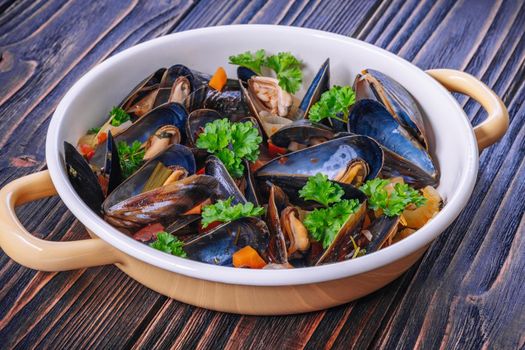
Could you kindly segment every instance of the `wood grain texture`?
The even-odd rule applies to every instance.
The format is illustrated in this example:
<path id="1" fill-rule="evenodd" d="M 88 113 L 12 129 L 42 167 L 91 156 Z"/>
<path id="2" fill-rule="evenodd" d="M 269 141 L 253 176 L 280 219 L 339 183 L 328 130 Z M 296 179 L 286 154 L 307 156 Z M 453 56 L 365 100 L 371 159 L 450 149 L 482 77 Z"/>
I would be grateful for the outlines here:
<path id="1" fill-rule="evenodd" d="M 394 348 L 519 349 L 525 346 L 525 297 L 524 210 L 525 95 L 525 2 L 515 0 L 490 0 L 290 1 L 282 0 L 258 1 L 124 1 L 90 2 L 70 0 L 32 1 L 1 0 L 0 5 L 0 148 L 0 185 L 45 167 L 44 144 L 49 120 L 59 100 L 76 80 L 100 61 L 135 44 L 167 33 L 208 26 L 237 23 L 275 23 L 321 29 L 358 38 L 387 49 L 424 68 L 453 68 L 466 71 L 481 79 L 502 97 L 511 114 L 511 124 L 505 138 L 481 154 L 478 182 L 468 205 L 455 222 L 436 241 L 418 264 L 393 283 L 373 294 L 352 303 L 321 312 L 284 317 L 258 317 L 223 314 L 196 308 L 166 298 L 142 286 L 112 266 L 60 273 L 42 273 L 23 268 L 0 252 L 0 348 L 139 348 L 280 348 L 337 349 Z M 19 215 L 29 230 L 49 240 L 72 240 L 86 237 L 86 233 L 58 198 L 50 198 L 20 207 Z M 477 103 L 463 96 L 457 96 L 472 122 L 476 124 L 486 116 Z"/>

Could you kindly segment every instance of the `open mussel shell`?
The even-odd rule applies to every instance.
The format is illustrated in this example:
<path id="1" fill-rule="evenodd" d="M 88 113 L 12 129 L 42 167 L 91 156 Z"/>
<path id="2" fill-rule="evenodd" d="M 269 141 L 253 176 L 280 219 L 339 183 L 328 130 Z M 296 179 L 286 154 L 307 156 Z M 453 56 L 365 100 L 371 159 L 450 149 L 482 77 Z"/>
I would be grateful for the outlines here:
<path id="1" fill-rule="evenodd" d="M 185 128 L 185 132 L 187 136 L 187 141 L 189 145 L 194 146 L 199 135 L 204 129 L 207 124 L 219 119 L 223 118 L 220 113 L 214 110 L 210 109 L 197 109 L 192 112 L 188 115 Z"/>
<path id="2" fill-rule="evenodd" d="M 312 146 L 334 138 L 334 133 L 332 129 L 324 125 L 312 122 L 306 119 L 299 119 L 281 128 L 270 137 L 272 144 L 279 147 L 288 148 L 292 144 L 302 145 L 306 147 Z"/>
<path id="3" fill-rule="evenodd" d="M 191 93 L 206 84 L 208 80 L 205 76 L 198 72 L 193 71 L 181 64 L 176 64 L 165 70 L 160 83 L 158 93 L 154 105 L 156 107 L 169 102 L 176 102 L 182 104 Z"/>
<path id="4" fill-rule="evenodd" d="M 282 229 L 280 216 L 282 211 L 288 206 L 288 200 L 285 194 L 279 186 L 271 185 L 267 209 L 266 219 L 269 231 L 269 241 L 267 251 L 268 258 L 271 263 L 280 264 L 284 264 L 288 263 L 288 255 L 285 237 Z"/>
<path id="5" fill-rule="evenodd" d="M 255 249 L 263 259 L 266 259 L 266 254 L 268 243 L 269 232 L 266 223 L 261 219 L 250 217 L 252 218 L 244 218 L 220 225 L 204 234 L 184 244 L 184 250 L 190 259 L 215 265 L 232 266 L 232 256 L 238 250 L 248 245 Z"/>
<path id="6" fill-rule="evenodd" d="M 144 187 L 152 174 L 156 166 L 160 163 L 167 167 L 177 167 L 184 168 L 188 174 L 195 174 L 195 162 L 191 150 L 181 145 L 172 145 L 163 153 L 149 161 L 114 190 L 106 199 L 103 204 L 103 208 L 106 220 L 116 226 L 128 228 L 136 228 L 150 223 L 162 221 L 182 214 L 212 196 L 218 183 L 213 177 L 205 175 L 193 175 L 149 191 L 143 192 Z"/>
<path id="7" fill-rule="evenodd" d="M 161 80 L 166 70 L 165 68 L 161 68 L 139 83 L 123 100 L 119 105 L 123 109 L 129 114 L 132 121 L 137 120 L 151 110 L 154 106 Z"/>
<path id="8" fill-rule="evenodd" d="M 326 59 L 313 79 L 302 100 L 301 101 L 297 114 L 294 119 L 301 119 L 307 117 L 310 109 L 312 105 L 319 101 L 321 94 L 330 89 L 330 64 L 329 59 Z"/>
<path id="9" fill-rule="evenodd" d="M 223 164 L 217 157 L 213 156 L 209 156 L 205 163 L 205 174 L 213 177 L 217 180 L 218 184 L 218 188 L 216 192 L 216 197 L 212 199 L 216 199 L 225 200 L 233 196 L 232 205 L 239 204 L 239 203 L 244 204 L 248 202 L 245 197 L 238 187 L 236 183 L 227 170 Z"/>
<path id="10" fill-rule="evenodd" d="M 348 131 L 368 136 L 374 139 L 386 149 L 392 152 L 389 153 L 385 152 L 385 162 L 390 166 L 383 172 L 386 177 L 392 175 L 393 170 L 397 169 L 398 174 L 403 175 L 411 171 L 420 178 L 414 180 L 413 176 L 406 178 L 407 182 L 412 183 L 418 186 L 427 184 L 434 185 L 437 183 L 438 173 L 429 154 L 413 136 L 404 129 L 382 104 L 374 100 L 360 100 L 355 104 L 349 117 L 348 124 Z M 397 158 L 392 161 L 392 157 Z"/>
<path id="11" fill-rule="evenodd" d="M 320 256 L 310 256 L 309 260 L 317 265 L 319 265 L 338 262 L 347 259 L 350 252 L 354 250 L 354 247 L 352 243 L 352 237 L 355 241 L 359 237 L 360 233 L 366 213 L 366 202 L 362 202 L 355 213 L 350 215 L 335 237 L 331 245 L 323 251 Z"/>
<path id="12" fill-rule="evenodd" d="M 127 129 L 113 138 L 117 145 L 120 141 L 124 141 L 130 144 L 136 141 L 144 143 L 159 129 L 164 126 L 171 125 L 178 128 L 183 142 L 185 141 L 185 134 L 184 129 L 187 117 L 187 113 L 183 106 L 177 103 L 167 103 L 152 110 L 134 123 Z M 98 168 L 102 168 L 104 166 L 105 158 L 104 160 L 105 150 L 103 147 L 98 147 L 90 163 Z"/>
<path id="13" fill-rule="evenodd" d="M 95 212 L 100 215 L 101 211 L 101 206 L 104 200 L 104 195 L 97 177 L 94 173 L 84 157 L 80 154 L 74 146 L 67 142 L 64 142 L 64 146 L 65 164 L 69 179 L 73 187 L 81 199 Z"/>
<path id="14" fill-rule="evenodd" d="M 396 234 L 398 225 L 400 220 L 399 216 L 390 217 L 383 215 L 373 220 L 371 224 L 368 228 L 372 238 L 363 248 L 366 249 L 367 254 L 374 252 L 380 249 L 390 237 L 392 237 Z"/>
<path id="15" fill-rule="evenodd" d="M 422 113 L 416 101 L 408 91 L 400 84 L 395 80 L 389 76 L 376 70 L 368 69 L 363 71 L 361 75 L 358 75 L 354 84 L 357 100 L 366 99 L 373 99 L 381 102 L 398 122 L 408 131 L 428 150 L 428 145 Z"/>
<path id="16" fill-rule="evenodd" d="M 353 135 L 335 139 L 291 153 L 276 158 L 259 168 L 255 174 L 256 179 L 261 180 L 269 180 L 281 176 L 286 176 L 305 177 L 312 176 L 318 173 L 322 173 L 332 180 L 337 180 L 345 175 L 349 171 L 349 167 L 356 159 L 360 159 L 366 162 L 369 167 L 369 172 L 365 180 L 375 178 L 379 173 L 383 165 L 383 152 L 380 146 L 370 137 L 359 135 Z"/>

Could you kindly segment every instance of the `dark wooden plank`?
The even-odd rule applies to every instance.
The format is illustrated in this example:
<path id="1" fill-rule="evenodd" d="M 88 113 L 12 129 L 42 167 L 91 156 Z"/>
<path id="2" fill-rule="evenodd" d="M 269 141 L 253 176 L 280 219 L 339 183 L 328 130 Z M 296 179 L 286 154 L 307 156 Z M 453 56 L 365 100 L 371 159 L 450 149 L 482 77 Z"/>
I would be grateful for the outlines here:
<path id="1" fill-rule="evenodd" d="M 9 84 L 0 86 L 0 120 L 8 131 L 0 136 L 3 153 L 0 157 L 0 183 L 44 167 L 43 145 L 48 121 L 56 103 L 74 81 L 97 62 L 138 42 L 170 32 L 211 25 L 235 23 L 280 23 L 323 29 L 367 40 L 414 61 L 422 68 L 449 67 L 464 69 L 482 79 L 504 97 L 513 117 L 509 134 L 496 146 L 485 152 L 481 158 L 479 179 L 472 200 L 458 219 L 433 245 L 420 264 L 389 286 L 359 301 L 323 312 L 286 317 L 257 318 L 215 313 L 185 305 L 158 295 L 126 277 L 114 267 L 108 267 L 56 274 L 38 273 L 19 266 L 0 254 L 0 342 L 8 347 L 153 348 L 283 347 L 294 348 L 436 347 L 454 347 L 485 346 L 489 348 L 523 347 L 523 340 L 519 338 L 524 312 L 521 272 L 524 264 L 522 237 L 524 208 L 519 196 L 523 191 L 523 133 L 524 24 L 525 18 L 523 2 L 507 1 L 362 1 L 340 2 L 305 1 L 202 1 L 191 3 L 116 2 L 96 9 L 76 1 L 10 2 L 0 17 L 0 78 Z M 30 204 L 19 210 L 24 223 L 39 236 L 54 239 L 78 239 L 86 235 L 57 198 Z M 470 118 L 477 122 L 485 115 L 476 103 L 459 97 Z M 83 32 L 81 24 L 98 15 L 105 11 L 87 36 L 74 41 L 69 34 Z M 30 140 L 17 136 L 21 134 L 33 135 Z"/>

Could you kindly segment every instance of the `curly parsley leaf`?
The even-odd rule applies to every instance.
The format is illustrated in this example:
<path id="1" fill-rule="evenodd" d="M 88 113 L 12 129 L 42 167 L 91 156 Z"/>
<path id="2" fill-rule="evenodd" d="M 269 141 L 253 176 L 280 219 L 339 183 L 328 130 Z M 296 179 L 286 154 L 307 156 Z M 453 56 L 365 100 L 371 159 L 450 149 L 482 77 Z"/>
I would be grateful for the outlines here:
<path id="1" fill-rule="evenodd" d="M 301 67 L 302 63 L 294 56 L 288 52 L 280 52 L 276 55 L 269 56 L 266 60 L 265 66 L 269 67 L 276 73 L 279 84 L 284 90 L 290 93 L 294 93 L 299 90 L 302 82 L 302 74 Z"/>
<path id="2" fill-rule="evenodd" d="M 157 235 L 157 240 L 150 244 L 151 247 L 169 254 L 185 258 L 187 255 L 183 248 L 183 242 L 176 237 L 169 233 L 165 232 L 158 232 Z"/>
<path id="3" fill-rule="evenodd" d="M 117 127 L 126 122 L 130 120 L 130 116 L 121 108 L 117 107 L 113 107 L 111 111 L 110 112 L 110 117 L 111 119 L 110 124 L 115 127 Z"/>
<path id="4" fill-rule="evenodd" d="M 407 184 L 396 183 L 390 193 L 385 187 L 391 183 L 387 180 L 377 178 L 368 181 L 360 187 L 360 190 L 364 192 L 367 196 L 369 198 L 368 203 L 370 209 L 377 210 L 381 209 L 385 215 L 390 217 L 400 215 L 408 205 L 413 204 L 418 207 L 426 203 L 426 198 L 418 191 L 414 189 Z"/>
<path id="5" fill-rule="evenodd" d="M 327 176 L 321 173 L 317 173 L 316 175 L 309 177 L 307 182 L 299 192 L 300 197 L 306 200 L 312 200 L 317 202 L 321 204 L 327 208 L 330 204 L 339 202 L 344 194 L 344 192 L 340 185 L 336 183 L 330 181 Z"/>
<path id="6" fill-rule="evenodd" d="M 265 51 L 262 49 L 253 54 L 249 51 L 242 53 L 238 55 L 229 57 L 229 63 L 242 66 L 250 69 L 262 76 L 261 68 L 266 67 L 271 69 L 275 72 L 281 88 L 290 93 L 294 93 L 299 90 L 302 82 L 302 72 L 301 70 L 302 62 L 290 53 L 288 52 L 282 52 L 266 57 Z"/>
<path id="7" fill-rule="evenodd" d="M 239 203 L 233 206 L 232 205 L 233 196 L 225 200 L 218 200 L 215 204 L 207 205 L 202 208 L 202 218 L 201 223 L 203 228 L 206 228 L 210 223 L 218 221 L 219 222 L 228 222 L 245 217 L 257 217 L 263 215 L 265 211 L 263 207 L 255 206 L 250 202 L 243 204 Z"/>
<path id="8" fill-rule="evenodd" d="M 118 152 L 123 176 L 126 178 L 132 174 L 142 165 L 144 156 L 145 154 L 145 150 L 142 146 L 141 142 L 135 140 L 130 146 L 124 141 L 118 141 L 117 148 Z"/>
<path id="9" fill-rule="evenodd" d="M 260 49 L 253 54 L 249 51 L 237 55 L 233 55 L 229 57 L 229 63 L 242 66 L 250 69 L 260 75 L 261 75 L 261 68 L 265 60 L 265 49 Z"/>
<path id="10" fill-rule="evenodd" d="M 333 86 L 332 88 L 322 94 L 318 102 L 311 107 L 308 117 L 311 121 L 318 122 L 326 118 L 334 118 L 346 123 L 348 121 L 349 107 L 355 103 L 355 94 L 350 86 Z"/>
<path id="11" fill-rule="evenodd" d="M 198 148 L 205 149 L 210 153 L 216 155 L 224 164 L 230 174 L 236 178 L 242 177 L 244 170 L 244 166 L 242 162 L 245 159 L 252 162 L 256 161 L 259 155 L 259 146 L 262 141 L 257 129 L 250 121 L 233 123 L 226 119 L 220 119 L 206 124 L 203 132 L 199 136 L 196 142 Z"/>
<path id="12" fill-rule="evenodd" d="M 356 212 L 360 204 L 357 199 L 344 199 L 327 208 L 316 209 L 306 215 L 304 222 L 304 224 L 311 236 L 316 240 L 322 243 L 324 249 L 328 248 L 331 244 L 339 231 L 350 215 Z"/>

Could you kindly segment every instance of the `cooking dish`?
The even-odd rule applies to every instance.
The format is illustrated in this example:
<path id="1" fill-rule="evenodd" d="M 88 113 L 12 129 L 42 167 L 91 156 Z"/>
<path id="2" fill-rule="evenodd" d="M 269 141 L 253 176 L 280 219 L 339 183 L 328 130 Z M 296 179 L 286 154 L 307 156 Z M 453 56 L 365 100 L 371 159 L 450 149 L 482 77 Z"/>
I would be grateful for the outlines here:
<path id="1" fill-rule="evenodd" d="M 49 170 L 21 178 L 5 186 L 0 192 L 2 223 L 0 229 L 0 243 L 3 250 L 15 260 L 28 267 L 46 271 L 57 271 L 109 264 L 115 264 L 128 275 L 154 290 L 187 303 L 215 310 L 249 314 L 285 314 L 317 310 L 344 303 L 370 293 L 387 284 L 404 272 L 422 255 L 428 246 L 457 216 L 468 200 L 476 180 L 479 151 L 500 139 L 508 126 L 508 115 L 500 99 L 481 82 L 467 74 L 451 70 L 434 70 L 426 73 L 398 57 L 374 46 L 346 37 L 313 30 L 289 27 L 249 25 L 207 28 L 170 35 L 141 44 L 116 55 L 97 66 L 76 83 L 59 104 L 51 122 L 47 136 L 46 155 Z M 426 118 L 430 151 L 438 165 L 441 175 L 438 189 L 446 204 L 439 214 L 428 224 L 406 239 L 375 253 L 340 263 L 290 270 L 260 270 L 235 269 L 205 264 L 168 255 L 150 248 L 117 231 L 90 210 L 79 198 L 68 180 L 63 161 L 63 141 L 74 143 L 96 121 L 101 124 L 107 111 L 144 77 L 159 67 L 180 63 L 208 73 L 227 61 L 228 55 L 261 48 L 291 52 L 307 63 L 304 80 L 309 82 L 327 56 L 331 59 L 333 84 L 347 85 L 359 71 L 366 67 L 382 71 L 400 82 L 418 101 Z M 29 234 L 18 221 L 14 208 L 19 204 L 57 194 L 89 231 L 92 239 L 73 242 L 49 242 L 38 239 Z M 448 91 L 437 80 L 449 90 L 467 94 L 481 103 L 488 113 L 488 119 L 473 130 L 465 114 Z M 234 76 L 234 67 L 228 67 L 228 75 Z M 209 62 L 211 51 L 218 62 Z"/>

